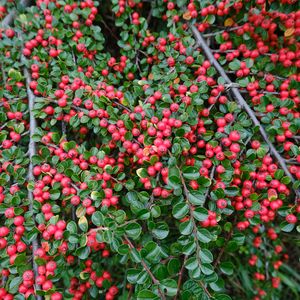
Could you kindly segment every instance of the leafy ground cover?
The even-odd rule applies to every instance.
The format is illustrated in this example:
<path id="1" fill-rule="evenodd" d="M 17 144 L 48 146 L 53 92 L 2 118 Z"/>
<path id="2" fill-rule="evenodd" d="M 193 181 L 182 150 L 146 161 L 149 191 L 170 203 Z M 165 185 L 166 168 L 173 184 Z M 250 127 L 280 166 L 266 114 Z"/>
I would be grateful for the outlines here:
<path id="1" fill-rule="evenodd" d="M 39 299 L 53 300 L 68 299 L 173 299 L 177 300 L 202 299 L 298 299 L 300 292 L 299 242 L 300 194 L 300 113 L 299 109 L 300 25 L 299 4 L 294 0 L 267 1 L 263 0 L 233 1 L 159 0 L 151 1 L 129 0 L 95 1 L 23 0 L 19 1 L 0 1 L 0 69 L 0 262 L 1 276 L 0 299 L 8 300 Z"/>

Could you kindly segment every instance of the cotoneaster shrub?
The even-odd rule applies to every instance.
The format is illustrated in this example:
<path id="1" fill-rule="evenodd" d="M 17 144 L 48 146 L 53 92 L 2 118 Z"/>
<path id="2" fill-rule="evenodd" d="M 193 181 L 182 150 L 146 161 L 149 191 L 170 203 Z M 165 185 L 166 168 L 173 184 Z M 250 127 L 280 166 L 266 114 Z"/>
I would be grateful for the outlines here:
<path id="1" fill-rule="evenodd" d="M 0 299 L 51 299 L 176 299 L 298 299 L 300 291 L 299 258 L 300 114 L 299 110 L 300 62 L 300 12 L 295 0 L 265 1 L 192 1 L 142 1 L 136 0 L 90 1 L 23 0 L 17 3 L 13 1 L 0 1 L 0 63 L 1 69 L 0 102 L 0 258 L 1 280 Z"/>

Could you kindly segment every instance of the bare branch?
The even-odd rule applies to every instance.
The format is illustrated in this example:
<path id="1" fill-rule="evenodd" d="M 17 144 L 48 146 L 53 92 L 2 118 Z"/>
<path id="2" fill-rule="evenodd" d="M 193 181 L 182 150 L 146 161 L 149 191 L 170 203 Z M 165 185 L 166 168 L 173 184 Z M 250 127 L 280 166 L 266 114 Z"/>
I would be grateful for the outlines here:
<path id="1" fill-rule="evenodd" d="M 29 162 L 30 160 L 28 171 L 28 181 L 34 181 L 33 168 L 33 156 L 36 155 L 36 144 L 33 139 L 33 135 L 35 134 L 37 126 L 36 120 L 33 113 L 35 98 L 30 88 L 31 77 L 29 72 L 25 66 L 24 71 L 24 75 L 26 79 L 26 87 L 28 98 L 30 122 L 29 135 L 30 137 L 28 150 L 29 152 Z M 32 191 L 28 190 L 28 197 L 30 202 L 29 207 L 30 212 L 34 215 L 33 202 L 33 195 Z M 32 244 L 33 256 L 39 247 L 37 238 L 32 240 Z M 38 275 L 38 266 L 33 258 L 33 270 L 36 278 Z M 38 290 L 40 289 L 40 285 L 35 285 L 35 289 Z M 42 296 L 36 295 L 37 299 L 40 300 L 42 299 Z"/>
<path id="2" fill-rule="evenodd" d="M 29 158 L 28 177 L 28 181 L 34 181 L 33 168 L 33 158 L 36 154 L 36 144 L 33 138 L 37 128 L 37 123 L 33 112 L 34 108 L 35 101 L 35 97 L 30 87 L 31 79 L 31 75 L 27 68 L 25 63 L 27 59 L 21 54 L 21 61 L 24 66 L 24 76 L 26 80 L 26 89 L 28 98 L 29 120 L 30 118 L 29 131 L 29 139 L 28 152 Z M 34 259 L 34 255 L 39 247 L 37 237 L 31 241 L 32 246 L 33 256 L 32 262 L 35 279 L 38 275 L 38 266 Z M 34 200 L 32 190 L 31 192 L 28 188 L 29 210 L 32 214 L 33 219 L 35 220 L 34 215 L 33 202 Z M 41 295 L 36 295 L 36 300 L 42 300 L 43 298 Z M 39 290 L 41 289 L 40 285 L 35 284 L 35 290 Z M 20 35 L 20 40 L 23 37 Z"/>

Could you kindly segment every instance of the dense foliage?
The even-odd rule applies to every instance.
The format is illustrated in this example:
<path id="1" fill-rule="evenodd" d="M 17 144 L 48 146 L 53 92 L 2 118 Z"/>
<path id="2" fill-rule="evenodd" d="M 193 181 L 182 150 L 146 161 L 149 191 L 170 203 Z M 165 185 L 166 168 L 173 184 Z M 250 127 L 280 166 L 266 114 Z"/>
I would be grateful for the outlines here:
<path id="1" fill-rule="evenodd" d="M 299 109 L 300 65 L 300 13 L 297 0 L 200 1 L 192 0 L 155 1 L 127 0 L 76 1 L 70 0 L 0 1 L 0 80 L 0 264 L 1 276 L 0 299 L 75 299 L 183 299 L 298 299 L 300 292 L 299 258 L 300 180 L 300 113 Z"/>

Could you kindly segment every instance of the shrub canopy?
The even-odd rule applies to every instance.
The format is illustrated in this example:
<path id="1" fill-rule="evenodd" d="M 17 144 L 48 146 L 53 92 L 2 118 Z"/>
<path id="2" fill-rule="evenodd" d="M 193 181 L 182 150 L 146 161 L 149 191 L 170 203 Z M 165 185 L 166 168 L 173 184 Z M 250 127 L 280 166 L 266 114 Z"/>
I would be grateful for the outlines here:
<path id="1" fill-rule="evenodd" d="M 0 299 L 8 300 L 39 299 L 53 300 L 68 299 L 173 299 L 177 300 L 204 299 L 289 299 L 300 294 L 299 251 L 296 245 L 299 241 L 300 131 L 299 93 L 300 79 L 300 11 L 296 0 L 265 1 L 147 0 L 77 1 L 70 0 L 0 1 L 0 101 L 0 264 L 1 276 Z"/>

